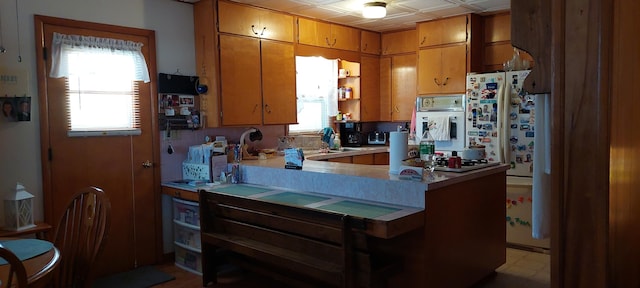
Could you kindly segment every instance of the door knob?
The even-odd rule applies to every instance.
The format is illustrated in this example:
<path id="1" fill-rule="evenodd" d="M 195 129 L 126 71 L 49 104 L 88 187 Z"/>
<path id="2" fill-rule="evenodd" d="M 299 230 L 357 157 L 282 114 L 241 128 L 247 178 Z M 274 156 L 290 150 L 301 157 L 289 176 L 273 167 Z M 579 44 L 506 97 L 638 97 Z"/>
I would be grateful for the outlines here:
<path id="1" fill-rule="evenodd" d="M 146 160 L 146 161 L 142 163 L 142 166 L 145 168 L 151 168 L 153 165 L 153 163 L 148 160 Z"/>

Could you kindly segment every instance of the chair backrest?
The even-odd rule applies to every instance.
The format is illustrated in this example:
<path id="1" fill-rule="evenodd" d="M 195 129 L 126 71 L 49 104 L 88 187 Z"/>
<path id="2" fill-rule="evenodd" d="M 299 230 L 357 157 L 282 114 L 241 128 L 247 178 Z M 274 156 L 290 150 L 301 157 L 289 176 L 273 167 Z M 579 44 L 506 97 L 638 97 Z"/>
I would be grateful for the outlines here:
<path id="1" fill-rule="evenodd" d="M 54 278 L 54 287 L 87 287 L 91 284 L 89 279 L 92 265 L 101 251 L 110 226 L 110 215 L 111 205 L 107 196 L 100 188 L 92 187 L 86 187 L 74 195 L 55 228 L 53 243 L 59 249 L 62 256 L 60 266 Z"/>
<path id="2" fill-rule="evenodd" d="M 16 287 L 22 288 L 28 286 L 26 271 L 24 266 L 20 259 L 11 251 L 5 248 L 0 244 L 0 258 L 6 259 L 7 264 L 4 265 L 9 265 L 8 275 L 0 275 L 0 287 L 10 287 L 15 284 L 14 277 L 17 282 Z"/>

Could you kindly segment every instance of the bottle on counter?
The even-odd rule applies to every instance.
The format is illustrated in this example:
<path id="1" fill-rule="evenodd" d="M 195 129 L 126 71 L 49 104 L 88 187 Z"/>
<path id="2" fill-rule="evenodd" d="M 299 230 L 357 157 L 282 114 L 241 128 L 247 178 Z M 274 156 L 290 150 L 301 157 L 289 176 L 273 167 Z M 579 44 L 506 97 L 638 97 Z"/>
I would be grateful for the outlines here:
<path id="1" fill-rule="evenodd" d="M 423 167 L 426 172 L 433 172 L 434 168 L 434 162 L 433 164 L 435 153 L 435 141 L 427 129 L 423 134 L 421 140 L 419 144 L 419 151 L 421 160 L 423 163 Z"/>
<path id="2" fill-rule="evenodd" d="M 335 139 L 333 141 L 333 147 L 330 148 L 334 150 L 339 150 L 341 146 L 341 142 L 339 133 L 336 133 L 335 135 Z"/>

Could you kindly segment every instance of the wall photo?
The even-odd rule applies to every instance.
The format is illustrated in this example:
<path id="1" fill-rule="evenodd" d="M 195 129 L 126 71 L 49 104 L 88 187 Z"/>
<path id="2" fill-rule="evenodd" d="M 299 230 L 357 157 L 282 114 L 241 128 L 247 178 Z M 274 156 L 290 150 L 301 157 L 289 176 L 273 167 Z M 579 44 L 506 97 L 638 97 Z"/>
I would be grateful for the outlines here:
<path id="1" fill-rule="evenodd" d="M 2 122 L 31 121 L 31 97 L 0 97 L 0 103 L 2 103 Z"/>
<path id="2" fill-rule="evenodd" d="M 31 121 L 31 97 L 28 97 L 28 75 L 26 71 L 6 68 L 7 67 L 0 67 L 0 102 L 2 105 L 2 115 L 1 122 Z"/>

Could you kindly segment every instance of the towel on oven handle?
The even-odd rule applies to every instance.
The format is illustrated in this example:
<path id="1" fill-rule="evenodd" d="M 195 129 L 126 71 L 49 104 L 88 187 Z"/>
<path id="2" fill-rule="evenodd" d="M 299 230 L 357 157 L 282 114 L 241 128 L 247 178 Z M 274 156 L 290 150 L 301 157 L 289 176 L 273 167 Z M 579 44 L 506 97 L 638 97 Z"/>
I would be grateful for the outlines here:
<path id="1" fill-rule="evenodd" d="M 451 140 L 450 137 L 450 123 L 449 116 L 429 116 L 429 132 L 433 138 L 437 141 L 447 141 Z"/>

